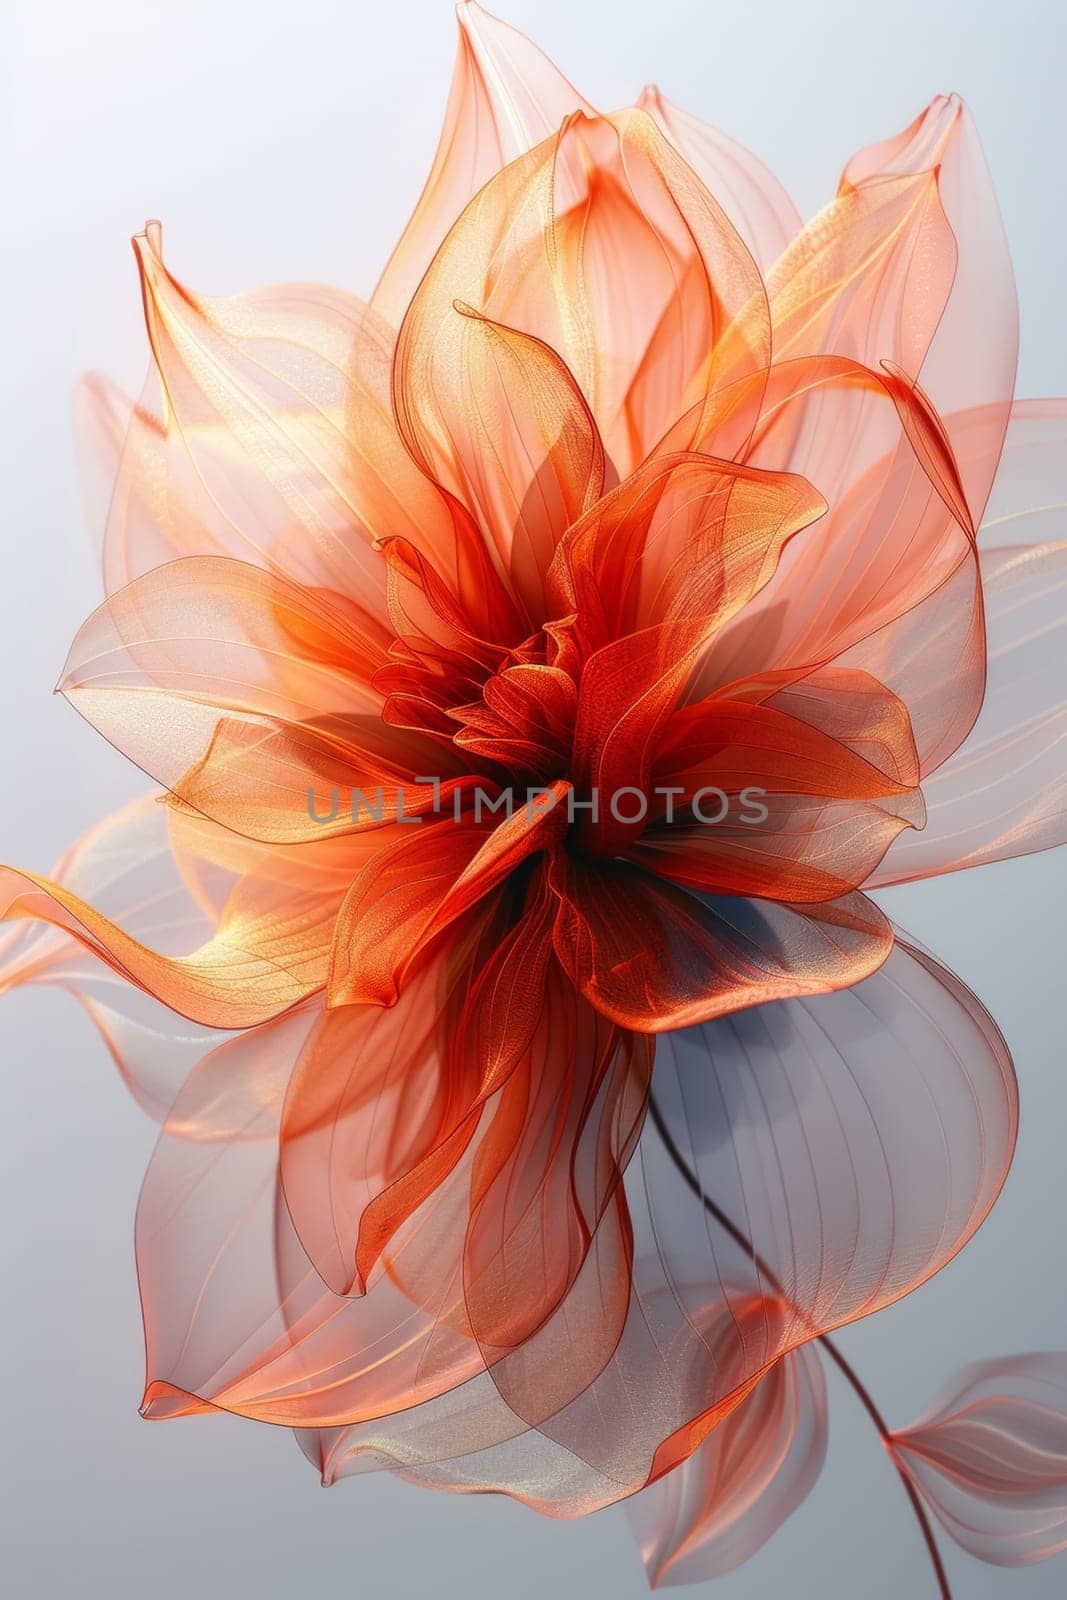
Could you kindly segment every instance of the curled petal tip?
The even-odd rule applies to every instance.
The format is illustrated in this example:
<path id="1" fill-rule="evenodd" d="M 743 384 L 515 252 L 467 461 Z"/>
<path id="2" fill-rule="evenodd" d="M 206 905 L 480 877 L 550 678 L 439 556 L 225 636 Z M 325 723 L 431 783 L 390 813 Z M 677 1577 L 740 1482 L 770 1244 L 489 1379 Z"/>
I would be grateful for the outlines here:
<path id="1" fill-rule="evenodd" d="M 161 282 L 167 273 L 162 258 L 162 236 L 161 225 L 157 222 L 149 221 L 142 232 L 134 235 L 131 242 L 136 260 L 143 302 L 151 338 L 152 318 L 152 308 L 158 294 Z"/>
<path id="2" fill-rule="evenodd" d="M 142 1419 L 150 1421 L 159 1419 L 160 1414 L 158 1402 L 157 1386 L 153 1380 L 147 1384 L 138 1406 L 138 1412 Z"/>
<path id="3" fill-rule="evenodd" d="M 147 219 L 141 232 L 134 234 L 131 242 L 135 253 L 142 265 L 149 259 L 160 262 L 162 258 L 162 222 L 158 219 Z"/>
<path id="4" fill-rule="evenodd" d="M 596 114 L 581 108 L 577 108 L 569 113 L 562 121 L 560 129 L 560 137 L 573 130 L 588 124 L 593 124 L 597 119 Z"/>
<path id="5" fill-rule="evenodd" d="M 137 1409 L 142 1419 L 150 1421 L 160 1420 L 169 1414 L 170 1400 L 168 1386 L 155 1379 L 151 1379 L 147 1382 Z"/>
<path id="6" fill-rule="evenodd" d="M 165 1380 L 151 1378 L 146 1385 L 139 1407 L 139 1412 L 142 1418 L 149 1421 L 164 1420 L 207 1413 L 216 1409 L 213 1404 Z"/>

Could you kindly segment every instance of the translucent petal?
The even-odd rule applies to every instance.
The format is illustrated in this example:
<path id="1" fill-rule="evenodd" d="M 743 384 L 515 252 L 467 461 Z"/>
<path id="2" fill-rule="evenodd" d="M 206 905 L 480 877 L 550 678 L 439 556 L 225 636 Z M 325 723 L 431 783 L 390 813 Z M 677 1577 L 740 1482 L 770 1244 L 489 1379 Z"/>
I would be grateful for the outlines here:
<path id="1" fill-rule="evenodd" d="M 659 1034 L 784 996 L 823 993 L 855 983 L 882 965 L 893 939 L 882 913 L 860 893 L 813 905 L 792 905 L 727 898 L 708 902 L 623 861 L 590 866 L 561 854 L 553 863 L 551 880 L 560 902 L 554 933 L 555 948 L 566 973 L 595 1007 L 623 1027 Z"/>
<path id="2" fill-rule="evenodd" d="M 800 215 L 781 184 L 761 162 L 731 138 L 666 100 L 656 86 L 647 86 L 636 103 L 649 114 L 719 202 L 764 274 L 803 226 Z"/>
<path id="3" fill-rule="evenodd" d="M 557 134 L 504 168 L 482 188 L 450 231 L 413 297 L 397 345 L 395 397 L 401 430 L 417 458 L 430 466 L 453 421 L 448 396 L 464 392 L 465 376 L 459 356 L 472 331 L 462 326 L 470 311 L 551 348 L 579 385 L 604 443 L 611 473 L 623 478 L 640 463 L 673 422 L 695 410 L 689 431 L 699 429 L 700 409 L 708 392 L 765 365 L 770 354 L 766 298 L 754 263 L 720 207 L 643 111 L 627 111 L 608 119 L 574 115 Z M 492 437 L 507 437 L 507 417 L 478 420 Z M 488 396 L 464 401 L 463 415 L 476 415 Z"/>
<path id="4" fill-rule="evenodd" d="M 57 985 L 70 991 L 94 1020 L 127 1086 L 145 1112 L 161 1120 L 187 1072 L 210 1046 L 215 1036 L 184 1021 L 51 922 L 34 920 L 8 928 L 0 945 L 0 994 L 23 984 Z M 52 879 L 82 900 L 88 900 L 129 934 L 156 949 L 178 955 L 211 938 L 216 921 L 184 878 L 168 833 L 168 811 L 153 794 L 124 807 L 85 834 L 53 868 Z M 24 897 L 29 886 L 9 879 L 9 887 Z"/>
<path id="5" fill-rule="evenodd" d="M 694 1456 L 691 1481 L 706 1485 L 705 1463 L 747 1435 L 743 1409 L 751 1402 L 750 1420 L 788 1384 L 777 1364 L 818 1333 L 871 1312 L 913 1290 L 968 1241 L 999 1194 L 1011 1157 L 1017 1120 L 1017 1091 L 1007 1051 L 988 1016 L 957 980 L 927 957 L 900 947 L 881 971 L 843 994 L 779 1002 L 661 1038 L 652 1095 L 657 1109 L 626 1177 L 632 1258 L 630 1311 L 606 1361 L 576 1397 L 552 1410 L 568 1372 L 600 1327 L 591 1284 L 584 1299 L 566 1298 L 543 1331 L 525 1342 L 522 1386 L 498 1382 L 499 1368 L 403 1415 L 304 1437 L 304 1448 L 327 1480 L 386 1466 L 432 1488 L 505 1491 L 550 1516 L 579 1516 L 653 1483 L 666 1496 L 675 1470 Z M 751 1520 L 736 1522 L 739 1540 L 760 1538 L 806 1484 L 805 1452 L 800 1448 Z M 729 1552 L 727 1531 L 713 1524 L 711 1559 Z M 713 1502 L 727 1518 L 740 1503 L 721 1494 Z M 613 1292 L 615 1279 L 605 1278 L 599 1293 Z"/>
<path id="6" fill-rule="evenodd" d="M 730 1572 L 756 1553 L 805 1499 L 820 1473 L 826 1453 L 827 1427 L 825 1382 L 818 1354 L 809 1345 L 784 1358 L 758 1383 L 752 1393 L 716 1427 L 687 1461 L 626 1502 L 627 1513 L 652 1587 L 703 1582 Z"/>
<path id="7" fill-rule="evenodd" d="M 375 290 L 371 304 L 393 325 L 398 327 L 419 282 L 451 225 L 480 188 L 503 167 L 555 132 L 565 118 L 578 109 L 593 115 L 591 107 L 532 41 L 470 0 L 461 0 L 456 9 L 460 29 L 458 50 L 444 124 L 431 171 L 419 200 Z"/>
<path id="8" fill-rule="evenodd" d="M 972 1365 L 960 1372 L 929 1415 L 893 1436 L 893 1451 L 952 1538 L 973 1556 L 999 1566 L 1016 1567 L 1046 1559 L 1067 1547 L 1067 1356 L 1062 1351 L 996 1359 Z"/>
<path id="9" fill-rule="evenodd" d="M 1067 662 L 1067 542 L 1053 545 L 982 550 L 980 559 L 988 656 L 986 691 L 978 721 L 961 747 L 922 783 L 929 818 L 923 830 L 900 836 L 871 880 L 877 885 L 901 882 L 1042 850 L 1067 841 L 1067 775 L 1063 756 L 1067 743 L 1067 701 L 1063 695 Z"/>

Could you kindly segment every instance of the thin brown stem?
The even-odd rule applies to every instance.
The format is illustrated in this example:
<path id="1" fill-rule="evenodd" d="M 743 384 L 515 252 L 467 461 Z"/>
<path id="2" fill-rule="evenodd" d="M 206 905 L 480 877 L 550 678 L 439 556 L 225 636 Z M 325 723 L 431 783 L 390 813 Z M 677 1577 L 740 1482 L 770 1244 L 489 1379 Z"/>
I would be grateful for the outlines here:
<path id="1" fill-rule="evenodd" d="M 919 1526 L 936 1578 L 940 1600 L 952 1600 L 951 1590 L 930 1520 L 916 1488 L 894 1453 L 889 1427 L 869 1391 L 834 1340 L 828 1334 L 815 1334 L 816 1338 L 853 1390 L 877 1431 L 895 1468 Z M 706 1211 L 738 1246 L 751 1258 L 756 1269 L 776 1294 L 789 1298 L 779 1280 L 740 1229 L 704 1192 L 696 1175 L 690 1168 L 678 1147 L 654 1098 L 649 1096 L 649 1115 L 670 1158 L 689 1188 L 701 1201 Z"/>

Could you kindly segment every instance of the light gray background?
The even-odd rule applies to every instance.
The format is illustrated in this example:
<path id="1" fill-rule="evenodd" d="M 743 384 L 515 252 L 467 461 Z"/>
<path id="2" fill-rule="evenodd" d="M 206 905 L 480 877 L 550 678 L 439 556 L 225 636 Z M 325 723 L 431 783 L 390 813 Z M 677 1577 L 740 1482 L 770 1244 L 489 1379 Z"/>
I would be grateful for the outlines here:
<path id="1" fill-rule="evenodd" d="M 80 370 L 103 365 L 135 387 L 146 359 L 128 235 L 149 215 L 165 219 L 170 262 L 194 287 L 221 292 L 287 278 L 324 278 L 366 292 L 414 197 L 433 149 L 452 59 L 454 22 L 445 0 L 368 5 L 364 0 L 16 0 L 5 50 L 8 169 L 3 189 L 4 524 L 0 595 L 0 857 L 46 870 L 69 839 L 143 785 L 50 691 L 73 630 L 99 597 L 74 485 L 67 397 Z M 3 1406 L 4 1582 L 18 1599 L 279 1597 L 321 1586 L 364 1600 L 411 1595 L 520 1600 L 589 1595 L 638 1600 L 645 1579 L 618 1509 L 577 1524 L 550 1523 L 504 1500 L 432 1495 L 387 1478 L 365 1478 L 323 1494 L 287 1433 L 225 1418 L 150 1426 L 137 1419 L 143 1356 L 131 1248 L 133 1204 L 152 1136 L 73 1001 L 44 992 L 17 993 L 0 1006 L 2 1097 Z M 1023 315 L 1021 395 L 1067 391 L 1062 205 L 1065 122 L 1063 8 L 1051 0 L 940 1 L 500 0 L 509 19 L 533 32 L 590 97 L 608 106 L 631 98 L 646 79 L 749 144 L 784 177 L 806 215 L 827 197 L 850 150 L 902 127 L 937 90 L 957 89 L 970 101 L 986 143 L 1015 256 Z M 1067 1344 L 1063 1236 L 1063 916 L 1067 859 L 1045 856 L 886 895 L 895 915 L 957 969 L 995 1011 L 1015 1051 L 1025 1100 L 1020 1154 L 999 1209 L 964 1257 L 908 1302 L 847 1333 L 843 1341 L 893 1420 L 908 1420 L 952 1367 L 982 1355 Z M 832 1459 L 812 1499 L 751 1564 L 717 1586 L 723 1600 L 789 1594 L 891 1600 L 934 1592 L 896 1481 L 852 1398 L 832 1376 Z M 1061 1596 L 1067 1563 L 1007 1574 L 947 1551 L 958 1598 Z"/>

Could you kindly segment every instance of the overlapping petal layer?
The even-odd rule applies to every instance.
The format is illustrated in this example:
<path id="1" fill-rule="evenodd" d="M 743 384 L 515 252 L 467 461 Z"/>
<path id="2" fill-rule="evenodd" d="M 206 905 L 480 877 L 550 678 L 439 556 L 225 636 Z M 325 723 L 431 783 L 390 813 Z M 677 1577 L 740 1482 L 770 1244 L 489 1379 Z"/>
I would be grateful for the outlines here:
<path id="1" fill-rule="evenodd" d="M 196 857 L 173 836 L 167 808 L 150 795 L 105 820 L 74 845 L 55 866 L 50 877 L 83 903 L 92 903 L 100 913 L 143 945 L 177 956 L 202 945 L 213 936 L 232 876 L 202 854 Z M 87 944 L 64 937 L 54 922 L 31 920 L 6 928 L 0 947 L 0 994 L 21 985 L 55 985 L 69 990 L 92 1017 L 130 1091 L 149 1114 L 161 1121 L 188 1072 L 214 1041 L 211 1032 L 193 1026 L 128 979 L 127 973 L 97 958 Z M 13 896 L 13 903 L 47 905 L 45 898 L 27 879 L 9 872 L 0 877 L 0 901 Z"/>
<path id="2" fill-rule="evenodd" d="M 810 1346 L 786 1357 L 761 1380 L 749 1396 L 718 1425 L 687 1462 L 627 1502 L 627 1511 L 652 1587 L 701 1582 L 724 1575 L 749 1559 L 803 1501 L 819 1475 L 827 1449 L 826 1385 L 819 1359 Z"/>
<path id="3" fill-rule="evenodd" d="M 548 1339 L 558 1321 L 586 1342 L 602 1324 L 574 1288 L 542 1332 L 524 1345 L 522 1385 L 500 1367 L 425 1406 L 303 1440 L 327 1480 L 385 1466 L 435 1487 L 503 1490 L 556 1517 L 582 1514 L 662 1479 L 659 1504 L 675 1503 L 674 1471 L 692 1457 L 689 1482 L 700 1486 L 715 1464 L 719 1428 L 761 1450 L 771 1499 L 737 1530 L 738 1542 L 770 1533 L 766 1522 L 808 1476 L 805 1468 L 771 1486 L 776 1448 L 803 1434 L 802 1411 L 779 1409 L 795 1378 L 778 1365 L 819 1333 L 894 1301 L 935 1272 L 970 1239 L 995 1199 L 1010 1163 L 1017 1120 L 1017 1089 L 1003 1040 L 975 998 L 931 958 L 899 948 L 879 972 L 842 995 L 778 1002 L 660 1038 L 652 1090 L 656 1112 L 626 1177 L 632 1243 L 629 1315 L 596 1379 L 560 1406 L 562 1334 Z M 729 1499 L 707 1532 L 710 1549 L 728 1540 Z M 705 1542 L 695 1514 L 687 1530 L 696 1549 Z M 610 1294 L 611 1280 L 601 1277 L 598 1294 Z"/>

